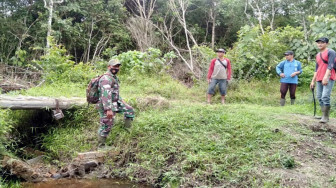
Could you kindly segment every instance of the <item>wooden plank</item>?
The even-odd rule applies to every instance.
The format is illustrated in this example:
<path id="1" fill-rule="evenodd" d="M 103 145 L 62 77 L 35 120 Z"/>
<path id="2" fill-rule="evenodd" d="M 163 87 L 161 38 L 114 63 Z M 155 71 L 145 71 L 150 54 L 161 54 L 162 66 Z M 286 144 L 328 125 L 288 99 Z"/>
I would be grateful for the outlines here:
<path id="1" fill-rule="evenodd" d="M 19 96 L 12 96 L 0 95 L 0 108 L 4 109 L 8 108 L 9 109 L 47 109 L 45 108 L 51 109 L 55 109 L 56 107 L 56 99 L 58 99 L 59 103 L 59 108 L 62 109 L 67 109 L 71 108 L 75 106 L 82 106 L 87 104 L 85 99 L 83 98 L 67 98 L 63 97 L 59 98 L 43 97 Z"/>

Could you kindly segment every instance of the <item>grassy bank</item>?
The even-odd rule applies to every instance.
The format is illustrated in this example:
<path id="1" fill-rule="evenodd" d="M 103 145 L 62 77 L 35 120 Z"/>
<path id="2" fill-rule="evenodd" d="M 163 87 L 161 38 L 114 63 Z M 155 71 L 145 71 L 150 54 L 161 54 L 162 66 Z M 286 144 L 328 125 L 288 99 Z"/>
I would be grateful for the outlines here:
<path id="1" fill-rule="evenodd" d="M 219 105 L 220 100 L 218 95 L 214 96 L 213 105 L 205 104 L 206 83 L 196 83 L 193 88 L 188 88 L 167 75 L 147 76 L 138 75 L 128 76 L 122 75 L 121 94 L 130 104 L 136 108 L 136 118 L 132 128 L 128 131 L 122 128 L 122 115 L 118 116 L 116 125 L 113 129 L 108 139 L 108 143 L 114 146 L 107 163 L 111 176 L 124 177 L 136 181 L 145 181 L 153 185 L 174 187 L 183 186 L 221 186 L 275 187 L 280 186 L 291 186 L 281 172 L 293 173 L 302 166 L 301 158 L 292 152 L 308 139 L 315 136 L 314 132 L 302 123 L 302 118 L 312 114 L 313 108 L 311 101 L 311 94 L 307 87 L 299 87 L 296 106 L 278 107 L 279 89 L 278 79 L 265 82 L 260 81 L 232 83 L 229 91 L 226 105 Z M 94 150 L 96 145 L 96 134 L 98 127 L 98 115 L 95 108 L 91 106 L 87 108 L 65 111 L 66 118 L 58 122 L 47 122 L 43 125 L 29 125 L 33 122 L 22 124 L 25 120 L 17 115 L 24 112 L 10 112 L 12 117 L 17 117 L 13 124 L 14 130 L 30 130 L 35 139 L 39 141 L 35 149 L 42 150 L 49 156 L 49 162 L 59 166 L 65 166 L 77 152 Z M 14 95 L 20 94 L 38 96 L 70 96 L 84 97 L 86 84 L 74 84 L 54 83 L 31 89 L 27 91 L 12 93 Z M 320 142 L 321 147 L 336 147 L 330 135 Z M 325 179 L 320 179 L 308 185 L 334 185 L 332 181 L 325 184 Z M 38 131 L 40 126 L 44 126 L 43 131 Z M 334 111 L 331 117 L 336 117 Z"/>

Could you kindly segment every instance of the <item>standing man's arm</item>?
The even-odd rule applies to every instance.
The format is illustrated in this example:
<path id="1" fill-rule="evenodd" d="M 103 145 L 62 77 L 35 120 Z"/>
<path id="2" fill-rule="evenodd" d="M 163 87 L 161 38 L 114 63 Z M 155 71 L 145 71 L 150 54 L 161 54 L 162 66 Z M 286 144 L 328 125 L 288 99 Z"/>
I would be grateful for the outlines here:
<path id="1" fill-rule="evenodd" d="M 292 73 L 291 76 L 292 77 L 294 77 L 302 73 L 302 69 L 301 62 L 297 62 L 298 64 L 298 66 L 297 71 Z"/>
<path id="2" fill-rule="evenodd" d="M 334 51 L 330 50 L 328 52 L 328 67 L 325 74 L 323 79 L 322 82 L 323 85 L 327 85 L 329 81 L 331 74 L 332 69 L 334 68 L 334 64 L 336 55 Z"/>
<path id="3" fill-rule="evenodd" d="M 276 71 L 279 76 L 283 78 L 285 77 L 285 74 L 283 73 L 284 69 L 284 65 L 285 61 L 283 61 L 279 63 L 276 67 Z"/>
<path id="4" fill-rule="evenodd" d="M 213 59 L 210 64 L 207 77 L 208 83 L 210 84 L 212 73 L 213 75 L 214 67 L 216 59 Z"/>
<path id="5" fill-rule="evenodd" d="M 232 69 L 230 60 L 228 58 L 227 60 L 227 64 L 228 62 L 227 67 L 227 80 L 231 80 L 232 73 Z"/>

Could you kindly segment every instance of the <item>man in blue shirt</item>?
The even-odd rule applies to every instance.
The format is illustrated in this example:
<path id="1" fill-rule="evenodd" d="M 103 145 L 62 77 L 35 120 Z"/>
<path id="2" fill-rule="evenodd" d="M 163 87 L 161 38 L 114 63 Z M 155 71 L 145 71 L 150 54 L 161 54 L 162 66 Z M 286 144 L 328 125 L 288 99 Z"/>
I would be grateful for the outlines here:
<path id="1" fill-rule="evenodd" d="M 288 90 L 289 90 L 290 94 L 291 102 L 292 106 L 295 102 L 295 94 L 298 82 L 298 75 L 302 73 L 302 69 L 301 62 L 298 61 L 294 59 L 294 52 L 292 51 L 288 51 L 284 53 L 286 60 L 282 61 L 276 66 L 276 70 L 277 74 L 281 77 L 280 83 L 281 82 L 280 92 L 281 94 L 280 105 L 283 106 L 285 105 L 285 97 Z"/>

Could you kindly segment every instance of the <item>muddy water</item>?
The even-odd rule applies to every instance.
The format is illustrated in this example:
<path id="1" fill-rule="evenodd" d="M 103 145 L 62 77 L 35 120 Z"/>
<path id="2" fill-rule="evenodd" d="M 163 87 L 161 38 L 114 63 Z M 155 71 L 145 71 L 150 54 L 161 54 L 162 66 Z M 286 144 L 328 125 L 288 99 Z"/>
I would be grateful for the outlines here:
<path id="1" fill-rule="evenodd" d="M 81 179 L 82 180 L 76 179 L 59 179 L 61 180 L 57 180 L 39 183 L 24 183 L 23 186 L 25 188 L 150 188 L 150 186 L 141 184 L 135 184 L 124 180 L 106 179 L 93 180 Z"/>

